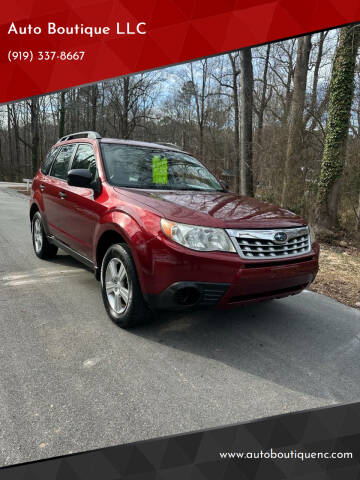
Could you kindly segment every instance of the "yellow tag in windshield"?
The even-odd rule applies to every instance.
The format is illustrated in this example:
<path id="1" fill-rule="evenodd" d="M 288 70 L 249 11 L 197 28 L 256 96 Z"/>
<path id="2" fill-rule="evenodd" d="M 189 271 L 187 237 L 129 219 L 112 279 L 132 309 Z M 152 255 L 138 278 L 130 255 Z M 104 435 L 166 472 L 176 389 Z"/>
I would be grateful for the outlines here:
<path id="1" fill-rule="evenodd" d="M 154 156 L 152 161 L 153 181 L 154 184 L 167 184 L 168 180 L 167 171 L 167 158 L 161 158 L 158 156 Z"/>

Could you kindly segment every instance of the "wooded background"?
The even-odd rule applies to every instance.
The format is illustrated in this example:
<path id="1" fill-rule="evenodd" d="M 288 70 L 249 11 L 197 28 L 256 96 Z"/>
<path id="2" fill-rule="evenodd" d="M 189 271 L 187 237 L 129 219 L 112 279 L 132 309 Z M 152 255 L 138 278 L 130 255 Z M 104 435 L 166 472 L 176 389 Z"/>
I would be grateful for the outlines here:
<path id="1" fill-rule="evenodd" d="M 103 136 L 157 142 L 170 142 L 195 155 L 212 171 L 229 182 L 230 190 L 279 204 L 304 215 L 313 222 L 324 237 L 343 235 L 358 238 L 360 227 L 360 67 L 358 52 L 360 37 L 360 25 L 351 26 L 230 53 L 152 72 L 114 79 L 87 86 L 0 106 L 0 181 L 19 181 L 32 176 L 50 147 L 64 134 L 84 130 L 96 130 Z"/>

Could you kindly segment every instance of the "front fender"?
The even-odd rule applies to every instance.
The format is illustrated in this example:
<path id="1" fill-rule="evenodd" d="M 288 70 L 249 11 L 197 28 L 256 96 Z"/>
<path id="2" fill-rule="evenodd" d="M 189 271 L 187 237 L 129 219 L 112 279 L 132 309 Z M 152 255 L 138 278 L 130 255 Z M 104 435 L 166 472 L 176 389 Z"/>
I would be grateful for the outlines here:
<path id="1" fill-rule="evenodd" d="M 106 214 L 101 220 L 96 227 L 94 244 L 93 257 L 96 263 L 96 254 L 98 245 L 101 238 L 106 232 L 113 231 L 122 236 L 130 249 L 137 270 L 141 288 L 146 292 L 145 279 L 152 270 L 152 258 L 151 249 L 149 245 L 154 236 L 147 228 L 142 228 L 138 222 L 131 216 L 127 213 L 120 211 L 113 211 Z"/>

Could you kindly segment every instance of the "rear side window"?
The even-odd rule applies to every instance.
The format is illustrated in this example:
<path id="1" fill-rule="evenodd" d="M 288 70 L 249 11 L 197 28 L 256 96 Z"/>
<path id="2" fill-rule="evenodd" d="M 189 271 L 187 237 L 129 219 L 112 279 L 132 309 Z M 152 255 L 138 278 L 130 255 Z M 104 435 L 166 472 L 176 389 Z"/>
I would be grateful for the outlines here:
<path id="1" fill-rule="evenodd" d="M 70 144 L 62 147 L 55 160 L 52 166 L 51 171 L 51 176 L 66 180 L 69 169 L 69 164 L 75 148 L 77 144 Z"/>
<path id="2" fill-rule="evenodd" d="M 90 171 L 92 175 L 92 179 L 95 180 L 97 176 L 96 160 L 93 148 L 90 144 L 80 144 L 74 157 L 72 164 L 71 169 L 86 169 Z"/>
<path id="3" fill-rule="evenodd" d="M 48 175 L 52 164 L 59 150 L 59 146 L 55 148 L 51 149 L 48 153 L 41 167 L 41 172 L 46 175 Z"/>

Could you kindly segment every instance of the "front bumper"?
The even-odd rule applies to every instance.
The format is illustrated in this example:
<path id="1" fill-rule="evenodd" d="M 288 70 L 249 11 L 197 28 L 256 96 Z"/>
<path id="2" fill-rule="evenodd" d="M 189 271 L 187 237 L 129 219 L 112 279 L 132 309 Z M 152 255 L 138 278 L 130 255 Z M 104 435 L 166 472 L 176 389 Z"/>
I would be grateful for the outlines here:
<path id="1" fill-rule="evenodd" d="M 220 274 L 221 270 L 217 274 L 209 268 L 206 280 L 201 276 L 197 275 L 191 281 L 191 270 L 187 279 L 174 282 L 157 294 L 149 294 L 145 296 L 151 307 L 158 309 L 184 309 L 214 307 L 219 308 L 230 308 L 238 305 L 276 298 L 280 298 L 299 293 L 314 281 L 318 268 L 318 261 L 319 249 L 316 244 L 308 255 L 285 261 L 243 263 L 232 270 L 231 281 L 227 281 L 229 277 Z M 177 269 L 173 266 L 173 272 Z"/>

